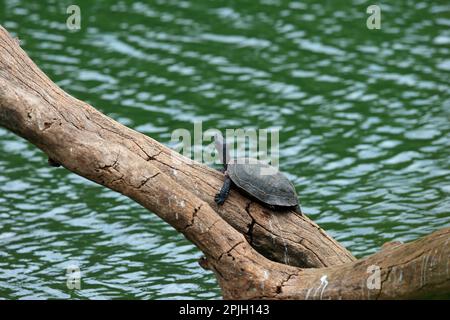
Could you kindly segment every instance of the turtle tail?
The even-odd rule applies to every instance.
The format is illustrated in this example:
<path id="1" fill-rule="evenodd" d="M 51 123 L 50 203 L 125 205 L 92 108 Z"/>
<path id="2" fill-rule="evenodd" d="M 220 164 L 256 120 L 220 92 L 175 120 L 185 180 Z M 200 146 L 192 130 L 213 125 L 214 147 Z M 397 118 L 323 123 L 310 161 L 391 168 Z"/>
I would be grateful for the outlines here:
<path id="1" fill-rule="evenodd" d="M 304 215 L 303 211 L 299 202 L 298 204 L 295 208 L 295 212 L 300 213 L 298 214 Z"/>

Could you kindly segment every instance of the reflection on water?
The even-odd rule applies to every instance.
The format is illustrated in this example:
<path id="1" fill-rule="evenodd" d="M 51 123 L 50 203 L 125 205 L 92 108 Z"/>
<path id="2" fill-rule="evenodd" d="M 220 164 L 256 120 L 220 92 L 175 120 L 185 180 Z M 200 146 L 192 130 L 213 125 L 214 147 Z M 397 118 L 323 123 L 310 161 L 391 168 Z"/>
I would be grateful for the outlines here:
<path id="1" fill-rule="evenodd" d="M 21 38 L 23 47 L 33 59 L 58 85 L 124 124 L 169 144 L 172 130 L 179 128 L 192 129 L 192 121 L 203 121 L 204 128 L 280 128 L 280 165 L 296 186 L 305 212 L 359 257 L 374 252 L 385 242 L 395 239 L 409 241 L 450 223 L 449 113 L 450 32 L 449 5 L 402 0 L 390 5 L 382 4 L 382 30 L 375 31 L 366 29 L 365 2 L 337 0 L 323 4 L 314 2 L 264 1 L 233 5 L 226 1 L 205 2 L 169 1 L 134 2 L 80 1 L 83 28 L 77 32 L 68 32 L 65 26 L 65 7 L 59 1 L 31 2 L 6 0 L 0 13 L 0 23 Z M 0 298 L 216 298 L 220 296 L 214 277 L 197 266 L 201 254 L 169 226 L 128 199 L 60 169 L 47 168 L 42 153 L 10 133 L 0 128 Z M 65 267 L 74 263 L 81 268 L 82 290 L 76 292 L 66 289 Z"/>

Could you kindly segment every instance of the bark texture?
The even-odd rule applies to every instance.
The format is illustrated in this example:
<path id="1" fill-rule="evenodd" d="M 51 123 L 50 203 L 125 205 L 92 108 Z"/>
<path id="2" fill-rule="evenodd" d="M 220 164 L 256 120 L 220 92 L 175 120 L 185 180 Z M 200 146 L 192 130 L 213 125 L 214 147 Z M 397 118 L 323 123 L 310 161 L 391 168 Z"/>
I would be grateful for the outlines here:
<path id="1" fill-rule="evenodd" d="M 70 171 L 127 196 L 159 216 L 181 233 L 202 251 L 206 258 L 201 264 L 215 272 L 225 298 L 246 299 L 270 298 L 277 299 L 361 299 L 442 297 L 450 293 L 449 254 L 450 229 L 444 229 L 412 243 L 388 246 L 379 252 L 364 259 L 356 260 L 347 250 L 307 217 L 294 211 L 276 212 L 261 206 L 233 190 L 225 204 L 219 208 L 214 202 L 214 196 L 224 180 L 222 174 L 204 165 L 183 157 L 151 138 L 128 128 L 104 115 L 88 104 L 71 96 L 56 85 L 37 67 L 4 28 L 0 26 L 0 125 L 28 140 L 48 155 L 50 164 L 60 164 Z M 380 286 L 370 289 L 367 284 L 373 275 L 367 269 L 372 265 L 380 266 Z"/>

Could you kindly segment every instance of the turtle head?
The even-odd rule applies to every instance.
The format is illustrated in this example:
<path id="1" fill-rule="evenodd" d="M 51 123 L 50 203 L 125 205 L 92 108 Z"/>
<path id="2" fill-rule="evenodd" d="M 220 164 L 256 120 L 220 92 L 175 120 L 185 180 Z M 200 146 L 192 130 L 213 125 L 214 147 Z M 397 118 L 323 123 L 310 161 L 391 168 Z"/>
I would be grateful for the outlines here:
<path id="1" fill-rule="evenodd" d="M 229 146 L 226 142 L 221 133 L 217 133 L 214 135 L 214 139 L 215 147 L 219 154 L 220 160 L 224 165 L 228 163 L 230 159 Z"/>

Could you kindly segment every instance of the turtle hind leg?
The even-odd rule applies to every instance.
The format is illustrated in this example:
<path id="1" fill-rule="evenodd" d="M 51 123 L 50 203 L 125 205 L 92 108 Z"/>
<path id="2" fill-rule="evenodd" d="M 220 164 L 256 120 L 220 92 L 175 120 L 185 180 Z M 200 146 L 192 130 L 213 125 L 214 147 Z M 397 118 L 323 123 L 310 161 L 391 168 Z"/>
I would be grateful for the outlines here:
<path id="1" fill-rule="evenodd" d="M 223 185 L 219 193 L 216 194 L 214 199 L 215 201 L 218 205 L 222 205 L 224 203 L 228 196 L 230 191 L 231 185 L 231 180 L 229 176 L 225 173 L 225 180 Z"/>

